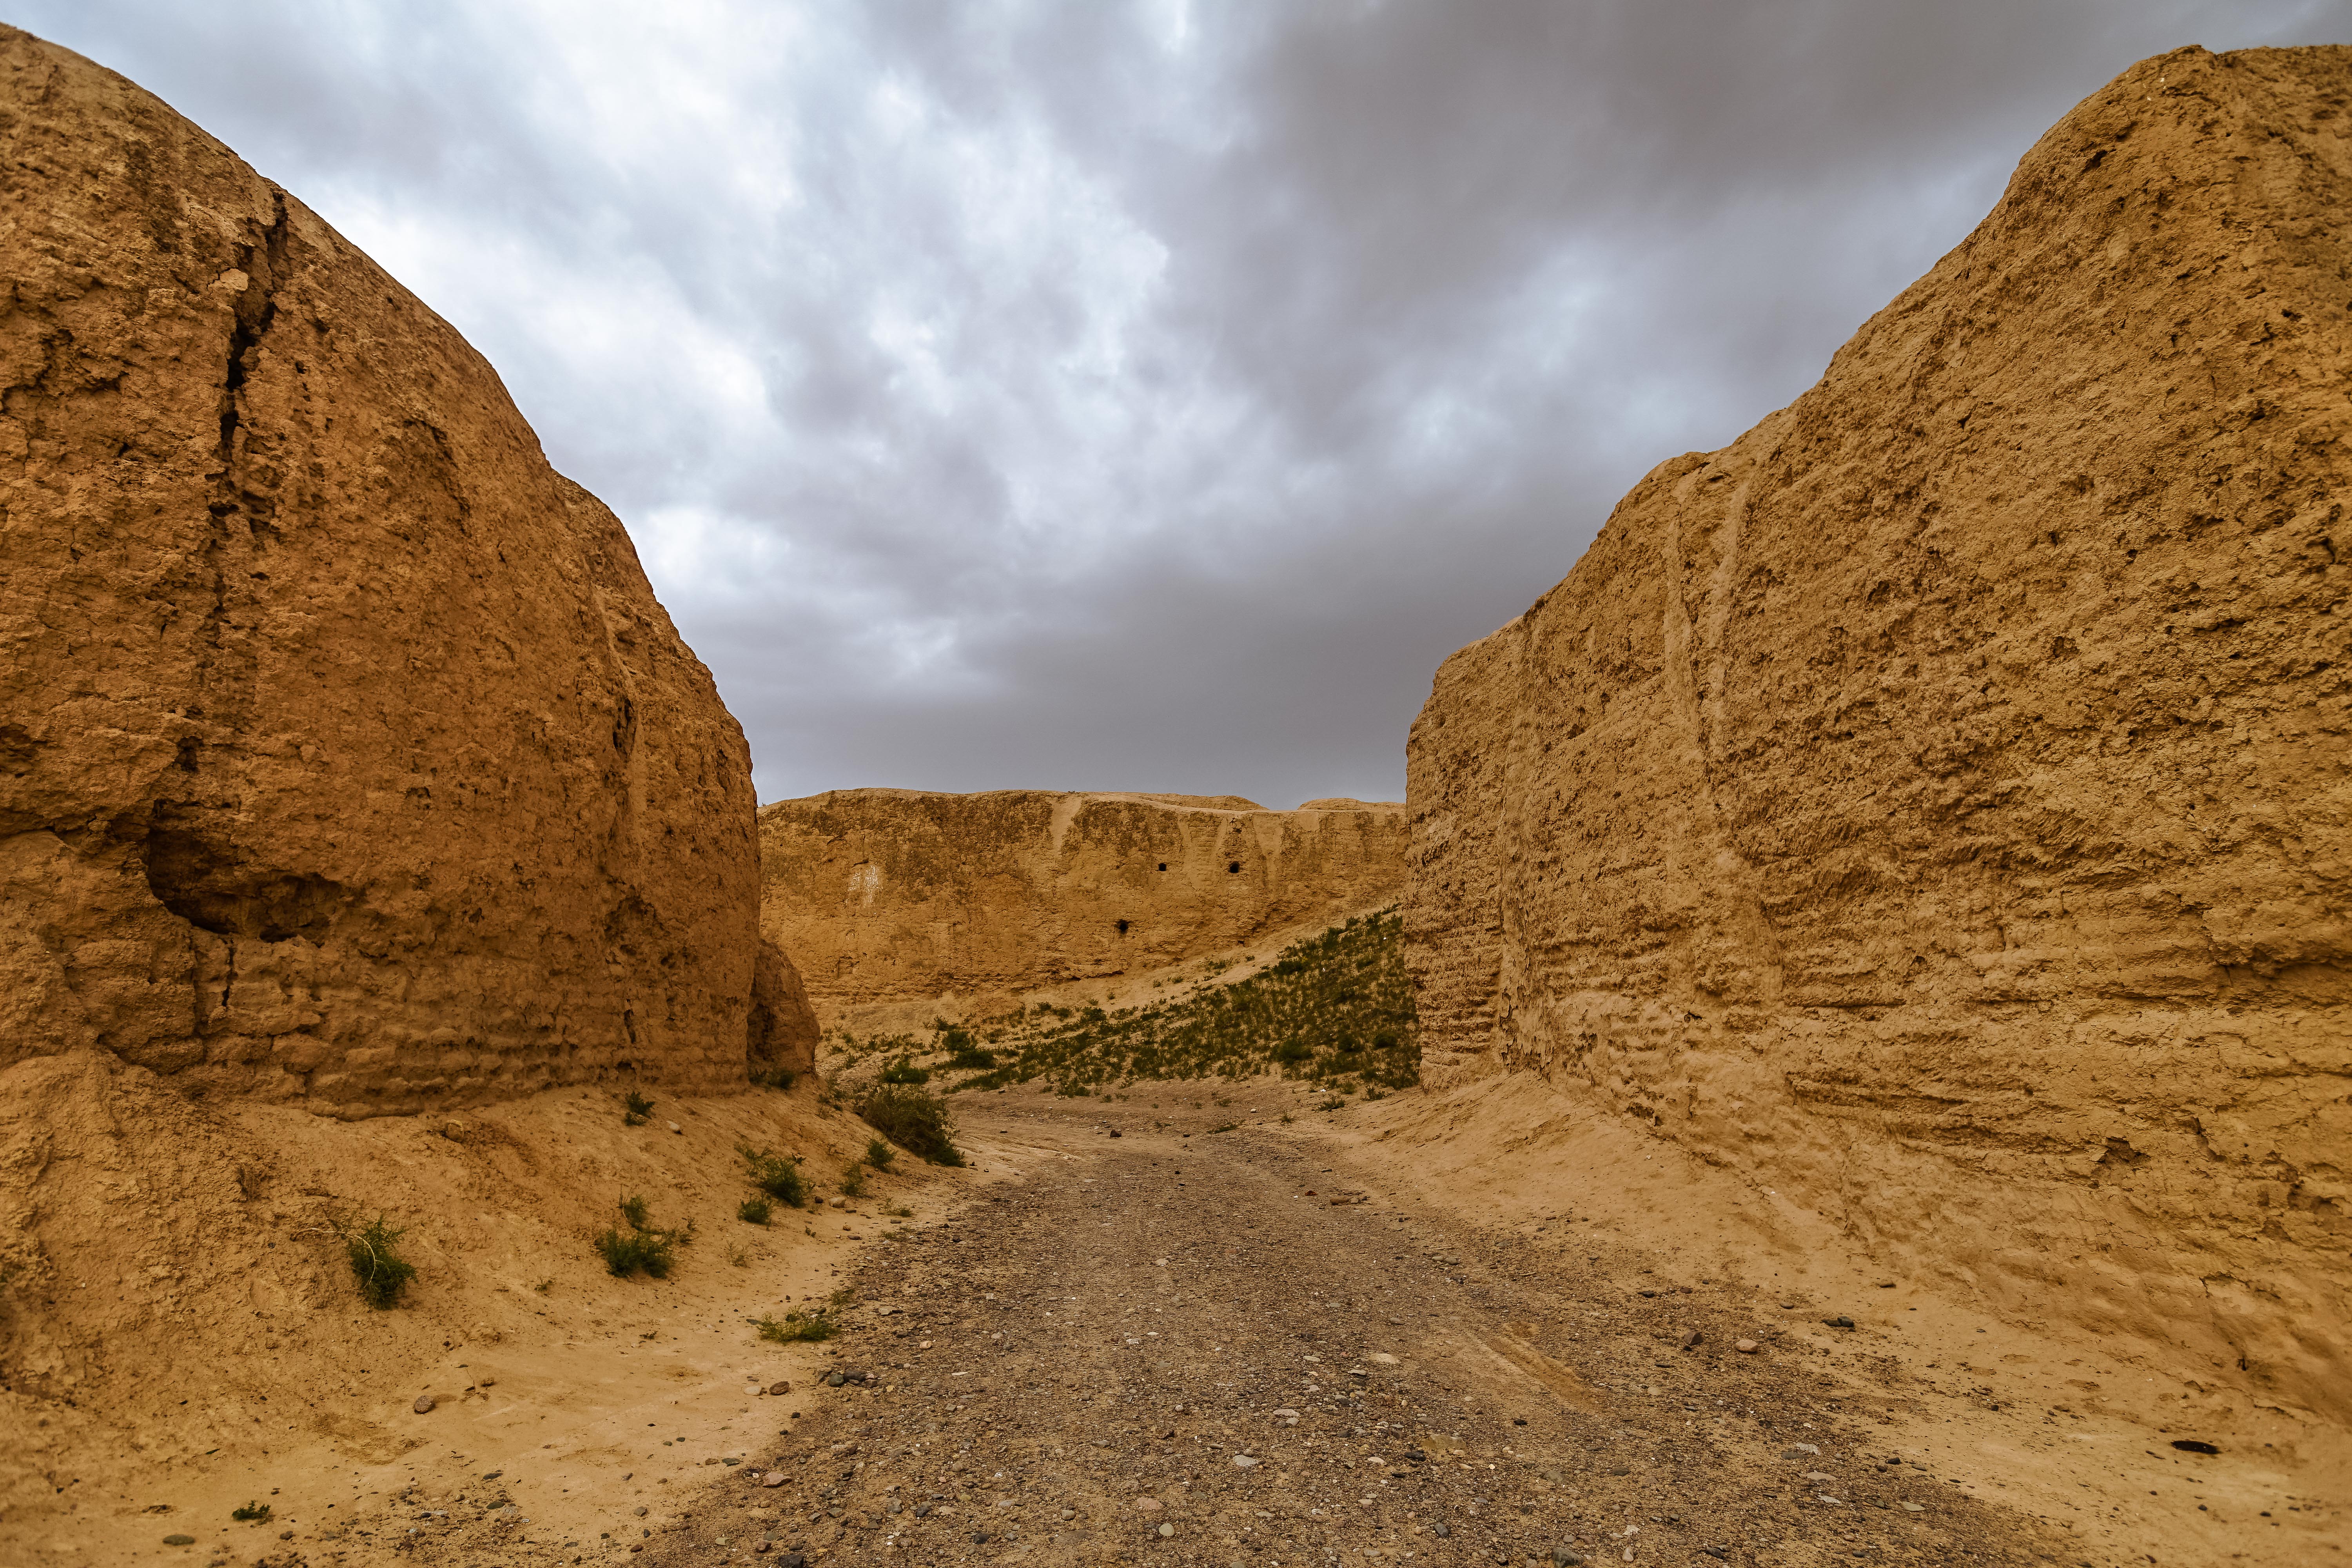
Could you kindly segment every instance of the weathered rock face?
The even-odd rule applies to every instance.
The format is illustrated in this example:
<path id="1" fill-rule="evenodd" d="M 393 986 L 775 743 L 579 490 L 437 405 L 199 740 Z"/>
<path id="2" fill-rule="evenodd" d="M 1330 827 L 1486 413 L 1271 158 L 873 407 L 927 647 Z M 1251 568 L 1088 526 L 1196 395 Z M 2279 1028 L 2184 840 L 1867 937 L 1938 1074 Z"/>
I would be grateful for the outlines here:
<path id="1" fill-rule="evenodd" d="M 1523 616 L 1447 662 L 1411 738 L 1412 871 L 1406 914 L 1429 1077 L 1538 1071 L 1847 1225 L 1890 1258 L 1969 1283 L 2000 1304 L 2186 1347 L 2214 1378 L 2345 1415 L 2352 1110 L 2352 49 L 2173 53 L 2132 68 L 2047 134 L 1976 233 L 1858 332 L 1813 390 L 1723 451 L 1667 461 L 1628 495 L 1575 571 Z"/>
<path id="2" fill-rule="evenodd" d="M 953 995 L 982 1009 L 1041 986 L 1176 963 L 1297 922 L 1392 902 L 1402 888 L 1406 836 L 1402 806 L 1344 801 L 1276 813 L 1235 797 L 1003 791 L 963 795 L 862 788 L 775 803 L 761 808 L 762 931 L 798 959 L 810 994 L 822 1009 Z"/>
<path id="3" fill-rule="evenodd" d="M 13 292 L 0 331 L 0 1061 L 93 1046 L 203 1089 L 299 1099 L 352 1116 L 508 1093 L 624 1070 L 701 1088 L 743 1080 L 754 973 L 756 857 L 747 749 L 704 668 L 676 636 L 611 512 L 551 470 L 490 368 L 446 324 L 298 202 L 133 84 L 18 31 L 0 28 L 0 252 Z"/>

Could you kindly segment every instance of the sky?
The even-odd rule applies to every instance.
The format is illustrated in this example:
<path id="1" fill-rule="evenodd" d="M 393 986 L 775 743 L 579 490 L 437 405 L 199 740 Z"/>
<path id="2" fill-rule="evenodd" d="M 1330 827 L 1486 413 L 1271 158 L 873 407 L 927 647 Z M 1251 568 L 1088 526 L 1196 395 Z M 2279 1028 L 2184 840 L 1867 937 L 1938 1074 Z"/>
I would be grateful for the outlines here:
<path id="1" fill-rule="evenodd" d="M 1014 787 L 1239 794 L 1280 808 L 1317 795 L 1402 798 L 1407 730 L 1445 655 L 1507 621 L 1570 569 L 1621 494 L 1662 459 L 1725 444 L 1816 380 L 1840 342 L 1975 226 L 2041 132 L 2133 60 L 2174 47 L 2352 41 L 2352 0 L 17 0 L 5 18 L 127 74 L 223 140 L 387 267 L 488 356 L 558 468 L 601 495 L 626 522 L 656 591 L 750 736 L 761 801 L 865 784 L 957 791 Z"/>

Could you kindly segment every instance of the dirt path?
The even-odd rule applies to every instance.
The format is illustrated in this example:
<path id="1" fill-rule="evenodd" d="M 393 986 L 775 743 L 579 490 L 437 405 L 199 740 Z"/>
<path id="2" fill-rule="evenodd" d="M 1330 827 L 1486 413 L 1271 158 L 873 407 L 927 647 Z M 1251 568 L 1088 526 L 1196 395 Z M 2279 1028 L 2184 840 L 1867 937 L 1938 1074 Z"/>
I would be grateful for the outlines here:
<path id="1" fill-rule="evenodd" d="M 1381 1198 L 1360 1203 L 1309 1125 L 1209 1132 L 1219 1114 L 1024 1099 L 968 1109 L 968 1130 L 1025 1154 L 1025 1174 L 975 1192 L 961 1209 L 878 1247 L 854 1279 L 860 1302 L 829 1361 L 851 1380 L 798 1391 L 787 1404 L 805 1413 L 708 1488 L 619 1526 L 573 1559 L 668 1565 L 747 1559 L 857 1563 L 1160 1562 L 1269 1565 L 1385 1558 L 1442 1563 L 2028 1563 L 2063 1550 L 2032 1521 L 1968 1496 L 1829 1408 L 1840 1394 L 1798 1355 L 1734 1348 L 1758 1310 L 1751 1291 L 1652 1274 L 1622 1248 L 1533 1249 Z"/>

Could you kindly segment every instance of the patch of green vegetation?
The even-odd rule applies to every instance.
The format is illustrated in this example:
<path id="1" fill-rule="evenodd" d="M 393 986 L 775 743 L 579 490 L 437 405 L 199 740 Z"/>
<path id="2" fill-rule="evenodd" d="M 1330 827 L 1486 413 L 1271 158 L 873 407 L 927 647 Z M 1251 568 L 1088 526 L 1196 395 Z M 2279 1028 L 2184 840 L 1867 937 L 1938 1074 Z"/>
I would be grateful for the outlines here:
<path id="1" fill-rule="evenodd" d="M 613 1275 L 625 1278 L 640 1271 L 654 1279 L 665 1278 L 674 1266 L 676 1249 L 690 1240 L 691 1232 L 659 1228 L 650 1226 L 647 1208 L 642 1197 L 634 1195 L 621 1200 L 618 1206 L 630 1229 L 609 1228 L 594 1238 L 593 1245 Z"/>
<path id="2" fill-rule="evenodd" d="M 1236 1121 L 1229 1121 L 1210 1130 L 1210 1135 L 1226 1132 L 1237 1129 L 1241 1124 Z"/>
<path id="3" fill-rule="evenodd" d="M 755 1150 L 747 1144 L 738 1145 L 738 1153 L 744 1163 L 747 1183 L 762 1194 L 793 1207 L 803 1207 L 807 1196 L 805 1181 L 800 1171 L 798 1161 L 791 1157 L 777 1155 L 764 1149 Z"/>
<path id="4" fill-rule="evenodd" d="M 928 1082 L 930 1075 L 928 1070 L 915 1067 L 908 1058 L 902 1057 L 885 1067 L 879 1076 L 880 1083 L 894 1085 L 920 1085 Z"/>
<path id="5" fill-rule="evenodd" d="M 883 1138 L 869 1139 L 864 1157 L 866 1163 L 877 1171 L 887 1170 L 898 1151 Z"/>
<path id="6" fill-rule="evenodd" d="M 941 1099 L 919 1087 L 885 1085 L 873 1090 L 857 1108 L 857 1114 L 892 1143 L 933 1164 L 962 1166 L 965 1158 L 952 1141 L 952 1121 Z"/>
<path id="7" fill-rule="evenodd" d="M 648 1120 L 655 1103 L 633 1089 L 625 1097 L 625 1124 L 633 1126 L 645 1124 Z"/>
<path id="8" fill-rule="evenodd" d="M 971 1031 L 961 1026 L 952 1026 L 942 1031 L 936 1048 L 948 1053 L 947 1068 L 958 1070 L 988 1070 L 1000 1065 L 995 1055 L 979 1044 Z"/>
<path id="9" fill-rule="evenodd" d="M 397 1255 L 396 1245 L 405 1231 L 389 1226 L 382 1214 L 365 1226 L 341 1235 L 362 1299 L 373 1309 L 388 1310 L 395 1306 L 404 1288 L 417 1275 L 415 1267 Z"/>
<path id="10" fill-rule="evenodd" d="M 777 1343 L 820 1342 L 834 1338 L 839 1332 L 838 1324 L 824 1310 L 813 1310 L 808 1312 L 792 1311 L 780 1320 L 769 1315 L 752 1320 L 761 1340 Z"/>
<path id="11" fill-rule="evenodd" d="M 759 1196 L 746 1200 L 739 1205 L 738 1215 L 740 1219 L 747 1223 L 763 1226 L 768 1224 L 772 1213 L 772 1205 L 766 1196 Z"/>
<path id="12" fill-rule="evenodd" d="M 1078 1009 L 1042 1004 L 986 1024 L 999 1032 L 991 1069 L 951 1086 L 949 1091 L 986 1090 L 1042 1079 L 1062 1095 L 1111 1097 L 1113 1087 L 1150 1079 L 1242 1079 L 1267 1071 L 1341 1090 L 1394 1090 L 1420 1081 L 1412 988 L 1403 963 L 1402 919 L 1393 909 L 1353 919 L 1286 948 L 1267 967 L 1232 984 L 1107 1014 L 1097 1005 Z M 1213 974 L 1226 965 L 1210 962 L 1202 967 Z"/>
<path id="13" fill-rule="evenodd" d="M 770 1088 L 788 1092 L 797 1081 L 797 1074 L 791 1068 L 777 1067 L 751 1074 L 750 1082 L 756 1087 Z"/>
<path id="14" fill-rule="evenodd" d="M 675 1262 L 672 1244 L 660 1234 L 637 1231 L 621 1232 L 617 1227 L 605 1230 L 595 1238 L 594 1245 L 613 1276 L 624 1278 L 639 1271 L 657 1279 L 666 1277 Z"/>
<path id="15" fill-rule="evenodd" d="M 239 1522 L 267 1522 L 272 1518 L 272 1506 L 265 1502 L 249 1501 L 245 1505 L 232 1510 L 232 1521 Z"/>
<path id="16" fill-rule="evenodd" d="M 863 1196 L 866 1192 L 866 1171 L 862 1163 L 853 1163 L 845 1169 L 838 1182 L 838 1189 L 844 1196 L 854 1199 Z"/>

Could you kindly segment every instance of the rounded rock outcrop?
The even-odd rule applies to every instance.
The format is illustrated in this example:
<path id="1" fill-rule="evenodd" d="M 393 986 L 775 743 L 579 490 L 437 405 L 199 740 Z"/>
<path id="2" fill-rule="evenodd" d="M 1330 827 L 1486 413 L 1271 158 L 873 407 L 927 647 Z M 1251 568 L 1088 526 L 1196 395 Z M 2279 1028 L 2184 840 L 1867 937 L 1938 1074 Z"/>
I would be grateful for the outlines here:
<path id="1" fill-rule="evenodd" d="M 314 214 L 135 84 L 20 31 L 0 28 L 0 258 L 12 285 L 0 359 L 0 1061 L 96 1047 L 199 1089 L 299 1100 L 340 1116 L 410 1110 L 620 1074 L 707 1089 L 741 1083 L 753 1026 L 757 869 L 748 749 L 706 670 L 677 635 L 612 512 L 551 468 L 490 367 L 457 333 Z"/>

